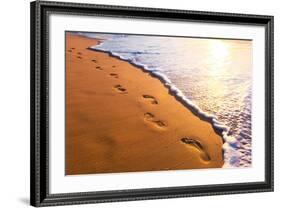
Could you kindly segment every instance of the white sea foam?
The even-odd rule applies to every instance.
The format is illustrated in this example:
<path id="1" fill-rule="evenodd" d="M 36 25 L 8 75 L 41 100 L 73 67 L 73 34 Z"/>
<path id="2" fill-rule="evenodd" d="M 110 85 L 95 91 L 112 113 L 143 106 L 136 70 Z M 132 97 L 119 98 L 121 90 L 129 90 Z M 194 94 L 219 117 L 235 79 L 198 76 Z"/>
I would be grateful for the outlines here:
<path id="1" fill-rule="evenodd" d="M 98 45 L 91 47 L 91 49 L 108 53 L 112 56 L 127 61 L 132 64 L 158 78 L 170 92 L 177 99 L 201 118 L 211 123 L 213 127 L 222 137 L 224 141 L 223 148 L 224 154 L 225 168 L 232 167 L 248 167 L 251 163 L 251 140 L 250 130 L 247 126 L 242 128 L 244 121 L 239 121 L 238 126 L 246 131 L 243 131 L 237 133 L 231 129 L 231 128 L 220 121 L 223 117 L 219 114 L 220 118 L 213 113 L 203 110 L 186 96 L 186 93 L 181 90 L 177 87 L 178 84 L 176 79 L 171 80 L 172 75 L 169 70 L 169 66 L 180 71 L 181 64 L 185 64 L 185 60 L 174 60 L 168 58 L 171 57 L 170 47 L 163 48 L 159 48 L 161 44 L 178 44 L 166 38 L 164 42 L 160 38 L 154 37 L 131 36 L 104 34 L 89 33 L 85 35 L 94 38 L 106 39 Z M 235 76 L 228 78 L 227 83 L 234 82 L 236 78 L 234 79 Z M 177 57 L 184 52 L 179 49 L 178 53 L 173 58 Z M 171 63 L 175 63 L 182 62 L 178 65 L 171 65 Z M 233 116 L 239 116 L 240 111 L 236 115 L 234 110 Z M 246 113 L 242 120 L 248 118 Z M 233 102 L 235 102 L 236 97 L 233 95 Z M 195 73 L 198 71 L 194 70 L 189 73 Z M 145 47 L 143 44 L 144 40 L 146 43 Z M 163 65 L 158 65 L 159 61 Z M 180 78 L 179 73 L 176 77 Z M 231 108 L 225 109 L 231 111 Z M 188 46 L 193 47 L 195 46 L 189 45 Z"/>

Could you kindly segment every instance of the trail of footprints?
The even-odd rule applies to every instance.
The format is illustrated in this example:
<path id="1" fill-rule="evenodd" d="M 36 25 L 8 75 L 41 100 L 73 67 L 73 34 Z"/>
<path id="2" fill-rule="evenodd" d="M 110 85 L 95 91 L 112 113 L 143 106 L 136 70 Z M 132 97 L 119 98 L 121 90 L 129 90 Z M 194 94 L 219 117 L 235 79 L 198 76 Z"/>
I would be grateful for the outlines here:
<path id="1" fill-rule="evenodd" d="M 71 48 L 68 50 L 66 51 L 71 52 L 76 49 L 73 47 Z"/>
<path id="2" fill-rule="evenodd" d="M 75 56 L 79 59 L 82 59 L 82 53 L 81 52 L 77 52 L 77 56 Z M 75 49 L 73 46 L 71 49 L 67 50 L 68 52 L 72 53 Z"/>
<path id="3" fill-rule="evenodd" d="M 157 119 L 157 118 L 154 114 L 147 112 L 144 115 L 144 120 L 153 124 L 157 127 L 161 128 L 165 128 L 167 125 L 161 120 Z M 117 84 L 113 86 L 113 89 L 117 92 L 121 94 L 126 94 L 128 93 L 127 89 L 120 84 Z M 153 96 L 146 94 L 145 94 L 141 97 L 151 103 L 153 105 L 157 105 L 158 103 L 157 99 Z M 109 76 L 113 78 L 118 79 L 119 77 L 120 76 L 116 73 L 110 73 Z M 77 57 L 78 59 L 82 59 L 82 55 L 84 55 L 80 52 L 77 52 Z M 96 65 L 95 68 L 95 69 L 99 70 L 103 70 L 103 69 L 100 65 Z M 96 64 L 99 62 L 95 59 L 91 59 L 92 62 Z M 75 51 L 75 48 L 72 48 L 67 51 L 69 52 L 73 52 L 74 49 Z M 112 65 L 112 69 L 116 69 L 116 65 Z"/>
<path id="4" fill-rule="evenodd" d="M 200 154 L 200 158 L 204 161 L 209 162 L 211 159 L 209 155 L 205 150 L 202 145 L 198 140 L 184 137 L 185 138 L 179 139 L 182 143 L 198 150 Z M 157 119 L 157 117 L 153 114 L 149 112 L 145 112 L 147 113 L 144 113 L 144 120 L 153 124 L 157 127 L 159 128 L 163 128 L 167 127 L 167 125 L 164 121 Z M 158 100 L 153 96 L 146 94 L 142 94 L 142 98 L 149 101 L 151 105 L 156 105 L 158 104 Z M 127 94 L 128 92 L 126 88 L 119 84 L 113 86 L 113 89 L 117 92 L 123 94 Z M 119 77 L 120 76 L 116 73 L 110 73 L 109 76 L 118 79 Z M 81 52 L 77 52 L 77 58 L 82 59 L 82 54 Z M 102 70 L 104 69 L 100 66 L 99 66 L 94 67 L 98 70 Z M 72 48 L 67 51 L 72 53 L 75 48 Z M 98 64 L 97 60 L 93 59 L 91 61 Z M 114 66 L 113 64 L 112 68 L 116 68 L 115 64 Z"/>

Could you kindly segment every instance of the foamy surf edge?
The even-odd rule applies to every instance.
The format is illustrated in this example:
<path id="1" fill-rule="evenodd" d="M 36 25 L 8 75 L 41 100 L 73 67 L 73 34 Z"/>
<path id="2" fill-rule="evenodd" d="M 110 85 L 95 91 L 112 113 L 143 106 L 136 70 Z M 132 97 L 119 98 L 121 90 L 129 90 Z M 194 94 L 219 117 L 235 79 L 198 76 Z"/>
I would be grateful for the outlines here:
<path id="1" fill-rule="evenodd" d="M 158 70 L 154 70 L 143 64 L 127 58 L 115 52 L 107 50 L 101 48 L 103 43 L 102 40 L 99 44 L 88 48 L 90 50 L 106 53 L 115 58 L 128 62 L 133 65 L 137 68 L 143 71 L 148 73 L 154 77 L 158 78 L 169 91 L 172 96 L 173 96 L 186 107 L 190 110 L 197 116 L 211 124 L 216 133 L 222 137 L 224 143 L 222 147 L 223 150 L 224 162 L 223 168 L 228 168 L 239 167 L 241 162 L 239 158 L 241 153 L 235 149 L 239 143 L 237 139 L 230 135 L 230 131 L 229 127 L 218 121 L 216 116 L 203 111 L 202 109 L 187 98 L 182 92 L 182 91 L 175 86 L 166 75 Z"/>

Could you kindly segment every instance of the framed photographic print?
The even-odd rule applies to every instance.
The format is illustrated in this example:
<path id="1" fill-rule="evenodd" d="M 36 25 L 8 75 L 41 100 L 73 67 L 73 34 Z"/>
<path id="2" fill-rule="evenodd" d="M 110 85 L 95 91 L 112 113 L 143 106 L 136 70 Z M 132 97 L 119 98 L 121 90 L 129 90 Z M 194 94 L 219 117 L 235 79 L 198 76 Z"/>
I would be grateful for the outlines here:
<path id="1" fill-rule="evenodd" d="M 31 2 L 31 205 L 36 206 L 62 205 L 196 196 L 273 191 L 273 16 L 146 8 L 39 1 Z"/>

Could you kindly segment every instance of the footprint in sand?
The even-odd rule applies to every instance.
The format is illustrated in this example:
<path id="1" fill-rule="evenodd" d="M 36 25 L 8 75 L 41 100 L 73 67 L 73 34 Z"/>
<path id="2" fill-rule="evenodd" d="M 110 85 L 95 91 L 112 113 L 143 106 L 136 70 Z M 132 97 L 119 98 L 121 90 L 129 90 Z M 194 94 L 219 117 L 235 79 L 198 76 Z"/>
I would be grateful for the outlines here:
<path id="1" fill-rule="evenodd" d="M 166 125 L 163 121 L 159 120 L 151 113 L 148 112 L 144 114 L 144 119 L 147 121 L 151 122 L 157 126 L 158 127 L 162 128 L 166 127 Z"/>
<path id="2" fill-rule="evenodd" d="M 77 56 L 77 58 L 82 59 L 82 57 L 81 56 Z"/>
<path id="3" fill-rule="evenodd" d="M 72 50 L 68 50 L 68 52 L 72 52 Z"/>
<path id="4" fill-rule="evenodd" d="M 119 78 L 119 75 L 115 73 L 110 73 L 110 76 L 115 78 Z"/>
<path id="5" fill-rule="evenodd" d="M 97 60 L 93 59 L 91 61 L 95 63 L 97 63 Z"/>
<path id="6" fill-rule="evenodd" d="M 188 138 L 184 137 L 186 138 L 182 138 L 181 141 L 183 143 L 195 148 L 200 152 L 200 156 L 202 160 L 206 161 L 210 161 L 211 159 L 209 155 L 204 149 L 202 145 L 198 140 Z"/>
<path id="7" fill-rule="evenodd" d="M 73 47 L 70 49 L 75 50 L 75 48 Z"/>
<path id="8" fill-rule="evenodd" d="M 150 100 L 151 104 L 158 104 L 158 102 L 154 96 L 149 95 L 145 94 L 147 95 L 142 95 L 143 98 L 146 99 Z"/>
<path id="9" fill-rule="evenodd" d="M 113 87 L 116 91 L 120 93 L 125 94 L 127 93 L 127 89 L 126 89 L 119 84 L 117 85 L 116 85 Z"/>
<path id="10" fill-rule="evenodd" d="M 115 64 L 114 66 L 113 64 L 112 68 L 116 68 Z"/>
<path id="11" fill-rule="evenodd" d="M 96 66 L 96 69 L 101 70 L 102 70 L 104 69 L 99 66 Z"/>
<path id="12" fill-rule="evenodd" d="M 78 55 L 82 55 L 82 53 L 81 52 L 77 52 Z"/>

